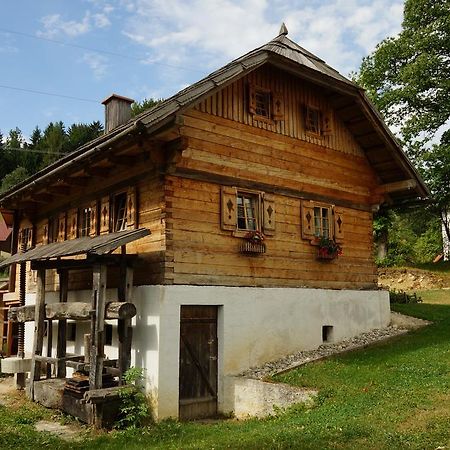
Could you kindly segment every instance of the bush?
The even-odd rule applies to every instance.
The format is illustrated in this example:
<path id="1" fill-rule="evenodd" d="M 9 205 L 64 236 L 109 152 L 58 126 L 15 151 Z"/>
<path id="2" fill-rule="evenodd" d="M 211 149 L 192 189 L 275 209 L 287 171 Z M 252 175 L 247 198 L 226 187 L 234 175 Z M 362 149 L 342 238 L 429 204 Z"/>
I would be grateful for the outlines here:
<path id="1" fill-rule="evenodd" d="M 422 298 L 415 293 L 409 294 L 402 290 L 396 290 L 394 289 L 389 291 L 389 293 L 390 303 L 405 304 L 419 303 L 422 302 Z"/>
<path id="2" fill-rule="evenodd" d="M 124 380 L 126 384 L 119 389 L 119 396 L 121 399 L 119 418 L 116 423 L 116 428 L 123 429 L 130 429 L 139 427 L 149 415 L 149 409 L 146 397 L 141 384 L 143 377 L 143 369 L 132 367 L 124 374 Z"/>

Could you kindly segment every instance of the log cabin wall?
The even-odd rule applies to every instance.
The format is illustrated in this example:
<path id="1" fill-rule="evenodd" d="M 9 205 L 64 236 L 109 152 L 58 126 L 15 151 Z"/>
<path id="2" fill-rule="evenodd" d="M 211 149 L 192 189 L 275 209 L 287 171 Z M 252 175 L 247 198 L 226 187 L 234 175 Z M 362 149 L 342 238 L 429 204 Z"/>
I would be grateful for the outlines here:
<path id="1" fill-rule="evenodd" d="M 167 237 L 167 260 L 166 283 L 208 285 L 348 288 L 353 289 L 375 287 L 376 279 L 372 251 L 372 233 L 371 192 L 377 184 L 377 180 L 364 154 L 336 114 L 330 110 L 325 98 L 316 88 L 274 68 L 267 67 L 253 73 L 207 99 L 184 114 L 181 132 L 188 140 L 188 145 L 177 167 L 177 173 L 166 180 L 167 226 L 171 230 Z M 238 248 L 242 240 L 220 226 L 221 185 L 229 185 L 272 194 L 276 212 L 276 229 L 274 235 L 266 237 L 266 254 L 254 257 L 240 254 Z M 342 257 L 330 262 L 316 261 L 317 247 L 302 238 L 301 201 L 316 198 L 331 205 L 338 205 L 344 216 L 345 232 Z M 284 119 L 271 123 L 254 119 L 248 110 L 246 87 L 250 82 L 269 90 L 281 92 L 284 99 Z M 331 135 L 319 137 L 308 136 L 303 127 L 302 107 L 305 103 L 313 104 L 330 114 L 333 119 Z"/>
<path id="2" fill-rule="evenodd" d="M 128 166 L 121 165 L 111 166 L 104 176 L 86 180 L 85 186 L 72 189 L 69 198 L 61 196 L 58 200 L 43 206 L 39 211 L 39 215 L 31 221 L 24 218 L 19 225 L 21 230 L 32 226 L 32 245 L 41 245 L 49 241 L 45 235 L 48 228 L 49 219 L 53 219 L 57 222 L 65 216 L 65 238 L 55 234 L 55 239 L 69 240 L 78 237 L 78 232 L 72 233 L 70 216 L 75 212 L 79 220 L 81 208 L 95 204 L 97 205 L 97 221 L 100 221 L 100 210 L 102 199 L 118 192 L 125 191 L 131 187 L 135 188 L 137 203 L 137 227 L 144 227 L 152 231 L 150 235 L 126 246 L 128 254 L 140 254 L 141 260 L 135 269 L 134 275 L 135 285 L 160 284 L 163 280 L 165 244 L 165 208 L 163 194 L 163 178 L 159 173 L 152 161 L 146 160 L 134 165 Z M 84 270 L 70 272 L 69 290 L 90 289 L 92 282 L 92 271 Z M 59 289 L 58 278 L 55 270 L 48 270 L 46 277 L 46 291 L 55 291 Z M 27 292 L 35 292 L 35 271 L 27 270 Z M 108 287 L 116 287 L 117 281 L 117 273 L 113 270 L 109 270 L 108 277 Z M 19 287 L 17 270 L 16 292 Z"/>

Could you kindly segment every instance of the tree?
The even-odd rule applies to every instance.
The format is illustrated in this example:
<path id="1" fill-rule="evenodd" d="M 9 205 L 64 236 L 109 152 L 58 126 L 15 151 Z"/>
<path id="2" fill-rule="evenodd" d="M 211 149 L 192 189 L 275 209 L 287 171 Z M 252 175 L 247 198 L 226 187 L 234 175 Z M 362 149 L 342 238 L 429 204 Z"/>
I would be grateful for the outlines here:
<path id="1" fill-rule="evenodd" d="M 448 0 L 405 0 L 404 19 L 399 36 L 389 38 L 380 43 L 373 54 L 363 60 L 357 81 L 366 89 L 369 96 L 384 116 L 389 125 L 397 127 L 400 131 L 400 138 L 409 157 L 415 162 L 432 193 L 435 209 L 446 225 L 447 235 L 450 239 L 449 209 L 450 201 L 450 82 L 450 17 Z"/>
<path id="2" fill-rule="evenodd" d="M 133 117 L 148 109 L 149 109 L 157 105 L 162 102 L 163 102 L 163 98 L 159 99 L 148 98 L 150 99 L 145 99 L 140 102 L 134 102 L 131 107 Z"/>
<path id="3" fill-rule="evenodd" d="M 8 190 L 17 184 L 26 179 L 29 175 L 25 168 L 21 167 L 18 167 L 3 177 L 2 182 L 0 188 L 0 192 L 4 192 Z"/>
<path id="4" fill-rule="evenodd" d="M 93 122 L 89 124 L 78 123 L 80 124 L 73 124 L 68 128 L 67 135 L 68 140 L 67 142 L 66 151 L 70 152 L 73 151 L 79 147 L 103 134 L 104 129 L 102 124 L 98 120 Z"/>

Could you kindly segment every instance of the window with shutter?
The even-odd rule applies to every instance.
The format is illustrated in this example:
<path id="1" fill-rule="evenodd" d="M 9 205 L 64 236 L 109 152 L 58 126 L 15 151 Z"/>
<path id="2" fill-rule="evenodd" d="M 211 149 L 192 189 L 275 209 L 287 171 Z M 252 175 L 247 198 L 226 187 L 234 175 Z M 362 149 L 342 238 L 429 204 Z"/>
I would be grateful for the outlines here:
<path id="1" fill-rule="evenodd" d="M 92 235 L 91 234 L 91 226 L 92 214 L 92 210 L 91 206 L 85 206 L 81 208 L 80 207 L 79 216 L 79 230 L 78 232 L 80 237 L 84 237 Z"/>
<path id="2" fill-rule="evenodd" d="M 109 233 L 110 229 L 110 196 L 106 196 L 101 199 L 100 206 L 100 212 L 99 216 L 100 223 L 99 230 L 100 234 L 104 234 Z"/>
<path id="3" fill-rule="evenodd" d="M 76 239 L 78 236 L 78 210 L 79 209 L 75 208 L 71 210 L 70 210 L 68 214 L 68 230 L 67 235 L 69 239 Z"/>
<path id="4" fill-rule="evenodd" d="M 97 201 L 93 201 L 90 205 L 90 209 L 91 213 L 90 218 L 90 229 L 89 236 L 93 237 L 97 235 L 98 223 L 98 216 Z"/>
<path id="5" fill-rule="evenodd" d="M 58 217 L 58 239 L 57 237 L 58 242 L 62 242 L 62 241 L 66 240 L 66 220 L 67 218 L 66 213 L 61 213 Z"/>
<path id="6" fill-rule="evenodd" d="M 129 229 L 136 229 L 138 225 L 137 220 L 137 198 L 136 189 L 133 185 L 128 188 L 127 194 L 126 217 L 126 227 Z"/>

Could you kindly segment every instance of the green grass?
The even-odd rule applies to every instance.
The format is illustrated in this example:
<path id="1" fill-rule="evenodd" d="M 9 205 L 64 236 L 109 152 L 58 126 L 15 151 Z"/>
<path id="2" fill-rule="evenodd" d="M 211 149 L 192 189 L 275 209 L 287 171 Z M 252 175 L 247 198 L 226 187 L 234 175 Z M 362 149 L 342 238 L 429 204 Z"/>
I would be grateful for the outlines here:
<path id="1" fill-rule="evenodd" d="M 292 385 L 318 388 L 320 393 L 315 405 L 311 408 L 296 406 L 273 418 L 241 422 L 230 420 L 213 424 L 165 422 L 142 429 L 94 436 L 80 443 L 65 443 L 33 431 L 31 426 L 39 415 L 39 409 L 12 412 L 0 406 L 0 449 L 50 448 L 58 446 L 58 450 L 70 449 L 141 449 L 146 448 L 169 449 L 223 449 L 283 449 L 287 448 L 314 449 L 432 449 L 450 446 L 450 310 L 450 304 L 425 304 L 392 305 L 397 311 L 434 321 L 433 325 L 368 349 L 346 354 L 308 365 L 280 376 L 275 379 Z"/>

